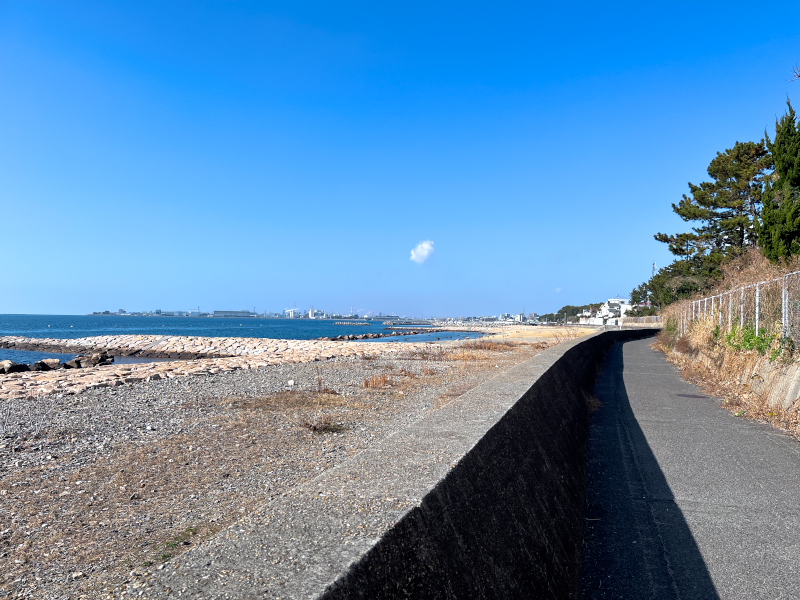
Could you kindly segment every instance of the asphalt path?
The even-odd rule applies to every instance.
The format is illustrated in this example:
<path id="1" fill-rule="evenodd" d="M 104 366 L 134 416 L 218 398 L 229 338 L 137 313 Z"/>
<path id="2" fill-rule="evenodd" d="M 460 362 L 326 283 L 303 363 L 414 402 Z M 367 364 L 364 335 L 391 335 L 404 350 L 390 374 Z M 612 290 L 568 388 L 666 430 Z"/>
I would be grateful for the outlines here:
<path id="1" fill-rule="evenodd" d="M 800 443 L 770 427 L 737 417 L 720 407 L 719 399 L 706 397 L 702 391 L 683 380 L 662 354 L 650 348 L 651 339 L 614 345 L 599 376 L 595 392 L 603 406 L 594 414 L 590 441 L 589 486 L 582 574 L 582 597 L 587 599 L 654 598 L 716 598 L 779 599 L 800 598 Z"/>

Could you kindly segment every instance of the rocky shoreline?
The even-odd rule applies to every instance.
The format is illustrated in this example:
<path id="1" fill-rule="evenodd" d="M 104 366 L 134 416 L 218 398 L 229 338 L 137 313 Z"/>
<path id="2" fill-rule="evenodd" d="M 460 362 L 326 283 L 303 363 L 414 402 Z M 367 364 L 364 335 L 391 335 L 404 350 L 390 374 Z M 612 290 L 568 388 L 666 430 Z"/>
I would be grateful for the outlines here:
<path id="1" fill-rule="evenodd" d="M 21 350 L 78 353 L 85 355 L 76 361 L 82 368 L 11 372 L 0 376 L 0 399 L 35 398 L 52 394 L 76 394 L 91 389 L 120 386 L 137 382 L 191 376 L 201 376 L 246 369 L 254 369 L 272 365 L 303 363 L 357 355 L 383 356 L 409 351 L 428 344 L 404 343 L 386 343 L 365 345 L 357 342 L 317 340 L 288 340 L 253 338 L 214 338 L 204 337 L 123 335 L 119 336 L 98 336 L 78 339 L 32 338 L 13 336 L 0 337 L 0 347 Z M 169 362 L 129 364 L 109 364 L 98 357 L 111 355 L 177 359 Z"/>

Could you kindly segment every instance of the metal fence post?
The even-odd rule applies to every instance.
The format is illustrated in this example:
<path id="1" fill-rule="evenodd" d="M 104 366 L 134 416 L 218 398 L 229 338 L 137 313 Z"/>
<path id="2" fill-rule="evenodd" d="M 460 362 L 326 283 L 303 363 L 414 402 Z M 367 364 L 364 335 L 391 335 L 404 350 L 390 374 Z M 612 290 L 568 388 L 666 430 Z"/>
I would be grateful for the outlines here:
<path id="1" fill-rule="evenodd" d="M 789 337 L 790 333 L 789 328 L 789 321 L 788 314 L 789 310 L 788 291 L 788 275 L 783 277 L 782 282 L 782 336 L 785 338 Z"/>
<path id="2" fill-rule="evenodd" d="M 740 329 L 744 329 L 744 323 L 745 301 L 745 287 L 741 288 L 740 312 Z"/>
<path id="3" fill-rule="evenodd" d="M 732 296 L 732 292 L 729 292 L 728 295 L 729 300 L 728 321 L 728 331 L 732 331 L 732 305 L 733 301 Z"/>
<path id="4" fill-rule="evenodd" d="M 759 335 L 760 327 L 760 283 L 757 283 L 756 286 L 755 309 L 755 331 L 757 336 Z"/>

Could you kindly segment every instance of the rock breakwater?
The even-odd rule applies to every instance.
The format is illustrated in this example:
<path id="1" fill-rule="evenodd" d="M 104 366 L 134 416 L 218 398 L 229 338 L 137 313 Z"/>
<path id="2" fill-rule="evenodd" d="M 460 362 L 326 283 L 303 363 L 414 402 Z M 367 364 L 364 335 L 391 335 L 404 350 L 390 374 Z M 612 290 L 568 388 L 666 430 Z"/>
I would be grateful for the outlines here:
<path id="1" fill-rule="evenodd" d="M 69 369 L 88 368 L 101 365 L 108 365 L 113 364 L 114 358 L 106 352 L 102 351 L 92 353 L 88 356 L 80 354 L 73 359 L 62 363 L 58 358 L 50 358 L 37 361 L 30 365 L 17 363 L 10 360 L 6 360 L 0 361 L 0 374 L 8 374 L 20 372 L 37 371 L 48 371 L 62 369 Z"/>
<path id="2" fill-rule="evenodd" d="M 403 330 L 393 331 L 390 333 L 370 333 L 358 335 L 352 334 L 318 338 L 319 340 L 336 341 L 347 341 L 371 339 L 376 339 L 388 337 L 415 335 L 427 333 L 436 333 L 446 331 L 442 329 L 427 329 L 425 330 Z"/>
<path id="3" fill-rule="evenodd" d="M 33 338 L 14 336 L 0 337 L 0 347 L 21 350 L 79 353 L 90 356 L 101 352 L 113 356 L 132 356 L 181 359 L 174 361 L 155 363 L 97 365 L 90 368 L 31 371 L 0 374 L 0 399 L 36 397 L 57 393 L 68 394 L 80 393 L 88 389 L 119 386 L 137 382 L 196 375 L 205 375 L 279 364 L 302 363 L 360 354 L 374 356 L 413 351 L 428 345 L 409 343 L 362 344 L 346 341 L 296 340 L 250 338 L 222 338 L 175 336 L 122 335 L 118 336 L 99 336 L 75 339 Z"/>

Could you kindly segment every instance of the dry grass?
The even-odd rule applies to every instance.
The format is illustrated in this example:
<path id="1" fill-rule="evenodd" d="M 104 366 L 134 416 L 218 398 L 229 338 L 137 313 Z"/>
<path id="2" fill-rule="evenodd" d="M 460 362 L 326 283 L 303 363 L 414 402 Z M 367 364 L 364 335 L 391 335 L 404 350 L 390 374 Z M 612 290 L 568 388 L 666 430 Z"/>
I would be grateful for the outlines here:
<path id="1" fill-rule="evenodd" d="M 369 378 L 365 378 L 363 382 L 363 387 L 367 389 L 381 389 L 392 386 L 394 382 L 392 376 L 385 373 L 377 374 Z"/>
<path id="2" fill-rule="evenodd" d="M 463 361 L 485 361 L 495 354 L 498 353 L 510 352 L 518 349 L 522 344 L 519 342 L 499 341 L 488 339 L 479 339 L 465 342 L 454 349 L 450 357 L 452 360 Z"/>
<path id="3" fill-rule="evenodd" d="M 745 375 L 753 371 L 754 363 L 763 359 L 756 352 L 739 352 L 727 351 L 723 348 L 718 349 L 718 356 L 710 364 L 698 359 L 695 353 L 685 354 L 677 351 L 677 343 L 674 348 L 656 342 L 655 347 L 666 352 L 668 359 L 680 369 L 683 377 L 696 385 L 709 395 L 722 399 L 722 406 L 738 417 L 750 418 L 768 424 L 800 439 L 800 397 L 788 408 L 772 405 L 768 401 L 770 389 L 765 389 L 760 393 L 756 393 L 749 383 L 741 383 Z"/>
<path id="4" fill-rule="evenodd" d="M 588 335 L 594 332 L 594 328 L 571 327 L 557 326 L 535 326 L 522 325 L 518 326 L 505 327 L 498 333 L 492 335 L 490 339 L 501 340 L 526 341 L 551 340 L 555 340 L 564 341 Z"/>
<path id="5" fill-rule="evenodd" d="M 742 256 L 722 266 L 723 278 L 721 282 L 712 289 L 696 294 L 694 298 L 678 301 L 662 309 L 662 317 L 666 324 L 671 318 L 680 323 L 682 317 L 691 316 L 691 300 L 709 297 L 757 283 L 774 279 L 791 272 L 800 271 L 800 256 L 796 256 L 778 263 L 772 263 L 761 254 L 757 249 L 752 249 Z M 764 306 L 764 299 L 762 295 L 762 311 Z M 712 329 L 715 324 L 709 324 Z"/>
<path id="6" fill-rule="evenodd" d="M 695 349 L 690 340 L 687 336 L 682 336 L 676 340 L 675 345 L 675 351 L 685 354 L 690 354 L 694 353 Z"/>
<path id="7" fill-rule="evenodd" d="M 767 280 L 779 277 L 787 273 L 800 270 L 800 257 L 796 256 L 778 263 L 771 262 L 756 249 L 752 249 L 742 256 L 722 266 L 723 278 L 721 285 L 711 292 L 702 295 L 706 296 Z"/>
<path id="8" fill-rule="evenodd" d="M 496 341 L 489 339 L 479 339 L 465 342 L 460 346 L 463 348 L 469 350 L 500 351 L 509 351 L 514 349 L 518 346 L 516 343 L 508 341 Z"/>
<path id="9" fill-rule="evenodd" d="M 315 434 L 330 433 L 338 433 L 344 431 L 346 428 L 342 425 L 334 421 L 331 417 L 323 415 L 313 415 L 301 421 L 299 425 Z"/>
<path id="10" fill-rule="evenodd" d="M 243 410 L 262 410 L 269 409 L 279 411 L 283 411 L 295 409 L 317 409 L 342 406 L 349 401 L 336 392 L 325 387 L 323 391 L 307 391 L 299 390 L 283 391 L 257 398 L 239 398 L 229 399 L 226 403 L 228 408 Z"/>
<path id="11" fill-rule="evenodd" d="M 398 391 L 404 391 L 409 389 L 413 386 L 413 381 L 418 377 L 416 372 L 401 368 L 399 371 L 391 373 L 383 372 L 372 376 L 363 380 L 363 388 L 373 390 L 379 390 L 387 388 L 392 388 Z M 436 371 L 425 369 L 425 374 L 429 375 L 436 375 Z M 387 371 L 394 371 L 393 365 L 386 365 Z"/>

